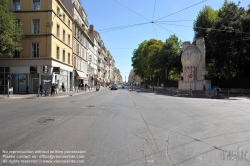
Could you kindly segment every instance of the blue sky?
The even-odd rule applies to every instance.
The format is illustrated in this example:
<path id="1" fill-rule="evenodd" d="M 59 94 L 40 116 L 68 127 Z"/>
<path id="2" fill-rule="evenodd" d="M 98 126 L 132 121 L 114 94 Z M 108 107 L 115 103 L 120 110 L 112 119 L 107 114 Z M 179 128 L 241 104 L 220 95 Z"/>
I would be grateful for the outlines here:
<path id="1" fill-rule="evenodd" d="M 145 40 L 148 40 L 152 38 L 164 41 L 171 35 L 175 34 L 181 41 L 192 41 L 194 36 L 193 23 L 197 16 L 204 6 L 210 6 L 214 9 L 219 9 L 223 4 L 225 0 L 194 0 L 190 1 L 184 0 L 81 0 L 83 6 L 88 15 L 89 24 L 94 24 L 94 29 L 98 31 L 106 47 L 114 58 L 115 60 L 115 65 L 120 71 L 124 81 L 129 79 L 128 78 L 129 73 L 132 68 L 131 61 L 133 50 L 137 48 L 139 44 Z M 241 0 L 240 6 L 245 8 L 250 4 L 250 0 Z M 237 4 L 239 0 L 233 0 Z M 122 29 L 116 27 L 124 27 Z"/>

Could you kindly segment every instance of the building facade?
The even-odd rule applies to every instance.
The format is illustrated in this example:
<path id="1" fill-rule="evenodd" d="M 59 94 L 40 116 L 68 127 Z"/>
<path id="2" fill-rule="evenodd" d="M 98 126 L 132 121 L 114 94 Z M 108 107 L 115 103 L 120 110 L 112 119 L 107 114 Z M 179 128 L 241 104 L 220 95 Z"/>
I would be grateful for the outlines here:
<path id="1" fill-rule="evenodd" d="M 52 83 L 55 83 L 59 88 L 63 82 L 65 86 L 69 90 L 73 85 L 73 76 L 72 37 L 73 33 L 72 24 L 72 17 L 60 0 L 10 0 L 10 10 L 14 12 L 18 21 L 23 25 L 24 38 L 22 40 L 22 46 L 23 50 L 19 52 L 13 52 L 11 57 L 4 55 L 0 58 L 0 69 L 1 77 L 0 92 L 5 91 L 6 83 L 5 75 L 11 75 L 10 85 L 13 89 L 14 93 L 19 93 L 26 92 L 27 88 L 32 93 L 37 93 L 40 82 L 43 84 L 43 89 L 50 89 Z"/>
<path id="2" fill-rule="evenodd" d="M 74 65 L 73 67 L 75 72 L 74 73 L 74 83 L 75 87 L 83 87 L 84 84 L 87 84 L 91 86 L 91 82 L 92 76 L 88 69 L 89 65 L 92 54 L 92 51 L 90 51 L 90 48 L 93 47 L 93 44 L 89 37 L 88 32 L 89 27 L 88 23 L 87 14 L 84 9 L 80 1 L 81 0 L 61 0 L 62 2 L 73 18 L 73 61 Z"/>

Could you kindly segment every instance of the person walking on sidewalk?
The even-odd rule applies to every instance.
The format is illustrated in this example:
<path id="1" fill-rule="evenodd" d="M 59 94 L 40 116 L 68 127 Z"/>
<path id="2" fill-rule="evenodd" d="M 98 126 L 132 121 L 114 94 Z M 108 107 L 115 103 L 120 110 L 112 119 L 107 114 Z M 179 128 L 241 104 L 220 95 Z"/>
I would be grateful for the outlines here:
<path id="1" fill-rule="evenodd" d="M 54 83 L 53 82 L 51 89 L 51 98 L 53 96 L 54 98 L 55 92 L 55 88 L 56 88 Z"/>
<path id="2" fill-rule="evenodd" d="M 85 87 L 84 88 L 86 93 L 87 87 L 87 83 L 85 83 Z"/>
<path id="3" fill-rule="evenodd" d="M 61 88 L 63 92 L 65 92 L 65 88 L 64 83 L 62 83 Z"/>
<path id="4" fill-rule="evenodd" d="M 41 95 L 42 93 L 42 87 L 43 89 L 42 82 L 39 86 L 40 90 Z"/>
<path id="5" fill-rule="evenodd" d="M 203 85 L 203 92 L 204 96 L 206 92 L 206 87 L 207 86 Z"/>

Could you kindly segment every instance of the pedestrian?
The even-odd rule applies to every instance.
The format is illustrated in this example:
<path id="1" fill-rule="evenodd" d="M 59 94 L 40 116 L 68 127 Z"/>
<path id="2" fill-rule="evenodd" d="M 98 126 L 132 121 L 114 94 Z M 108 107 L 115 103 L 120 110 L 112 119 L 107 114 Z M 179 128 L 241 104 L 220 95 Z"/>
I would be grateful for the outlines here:
<path id="1" fill-rule="evenodd" d="M 216 89 L 216 93 L 217 99 L 219 97 L 219 93 L 221 90 L 221 89 L 217 84 Z"/>
<path id="2" fill-rule="evenodd" d="M 87 84 L 85 82 L 85 92 L 87 89 Z"/>
<path id="3" fill-rule="evenodd" d="M 53 82 L 51 89 L 51 98 L 53 96 L 54 98 L 55 92 L 55 84 Z"/>
<path id="4" fill-rule="evenodd" d="M 211 94 L 212 90 L 211 85 L 208 85 L 208 90 L 209 96 Z"/>
<path id="5" fill-rule="evenodd" d="M 203 85 L 203 92 L 204 96 L 206 92 L 206 87 L 207 86 Z"/>
<path id="6" fill-rule="evenodd" d="M 40 92 L 42 95 L 42 88 L 43 90 L 42 82 L 39 87 L 40 88 Z"/>
<path id="7" fill-rule="evenodd" d="M 89 91 L 90 91 L 90 87 L 91 86 L 87 85 Z"/>
<path id="8" fill-rule="evenodd" d="M 65 88 L 64 83 L 62 83 L 61 88 L 63 92 L 65 92 Z"/>
<path id="9" fill-rule="evenodd" d="M 29 86 L 27 84 L 26 91 L 27 95 L 29 92 Z"/>

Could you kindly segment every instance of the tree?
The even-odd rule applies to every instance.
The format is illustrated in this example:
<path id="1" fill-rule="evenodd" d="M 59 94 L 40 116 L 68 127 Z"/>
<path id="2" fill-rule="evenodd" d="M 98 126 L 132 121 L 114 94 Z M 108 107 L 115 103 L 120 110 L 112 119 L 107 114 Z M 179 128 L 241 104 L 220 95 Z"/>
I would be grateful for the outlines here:
<path id="1" fill-rule="evenodd" d="M 156 61 L 158 54 L 159 51 L 163 45 L 163 42 L 159 40 L 151 39 L 150 40 L 142 42 L 137 49 L 134 50 L 132 60 L 132 65 L 135 70 L 134 69 L 135 74 L 141 77 L 142 78 L 149 78 L 154 74 L 158 73 L 159 68 L 158 67 Z"/>
<path id="2" fill-rule="evenodd" d="M 227 79 L 237 78 L 241 78 L 246 75 L 246 69 L 244 72 L 244 66 L 248 64 L 247 57 L 244 56 L 244 50 L 246 50 L 246 47 L 241 47 L 244 45 L 242 39 L 243 29 L 242 24 L 245 20 L 246 16 L 246 12 L 245 10 L 234 3 L 225 1 L 222 7 L 218 13 L 219 18 L 215 22 L 212 27 L 208 32 L 208 41 L 211 45 L 211 49 L 212 53 L 211 55 L 214 61 L 215 68 L 219 69 L 223 77 Z"/>
<path id="3" fill-rule="evenodd" d="M 21 46 L 21 40 L 23 36 L 22 27 L 22 25 L 16 20 L 15 16 L 16 15 L 8 10 L 9 2 L 11 1 L 7 0 L 1 0 L 0 3 L 0 56 L 5 53 L 10 53 L 15 51 L 19 51 L 22 49 Z"/>
<path id="4" fill-rule="evenodd" d="M 174 35 L 171 35 L 165 42 L 163 46 L 160 51 L 160 55 L 158 59 L 158 63 L 157 65 L 161 68 L 161 72 L 166 79 L 173 78 L 171 79 L 178 77 L 180 74 L 182 68 L 181 63 L 181 41 L 179 41 L 178 37 Z M 176 76 L 172 77 L 170 75 L 170 73 Z M 167 75 L 164 74 L 167 73 Z"/>
<path id="5" fill-rule="evenodd" d="M 212 60 L 211 45 L 207 39 L 208 30 L 212 27 L 215 22 L 219 17 L 218 16 L 218 10 L 215 10 L 208 6 L 205 6 L 199 13 L 194 23 L 194 28 L 193 28 L 195 33 L 194 37 L 194 41 L 197 39 L 195 38 L 203 37 L 205 41 L 205 46 L 206 50 L 205 54 L 207 66 L 209 73 L 208 77 L 211 78 L 216 77 L 217 73 L 219 73 L 219 71 L 216 67 L 215 69 L 214 60 L 213 58 Z"/>

